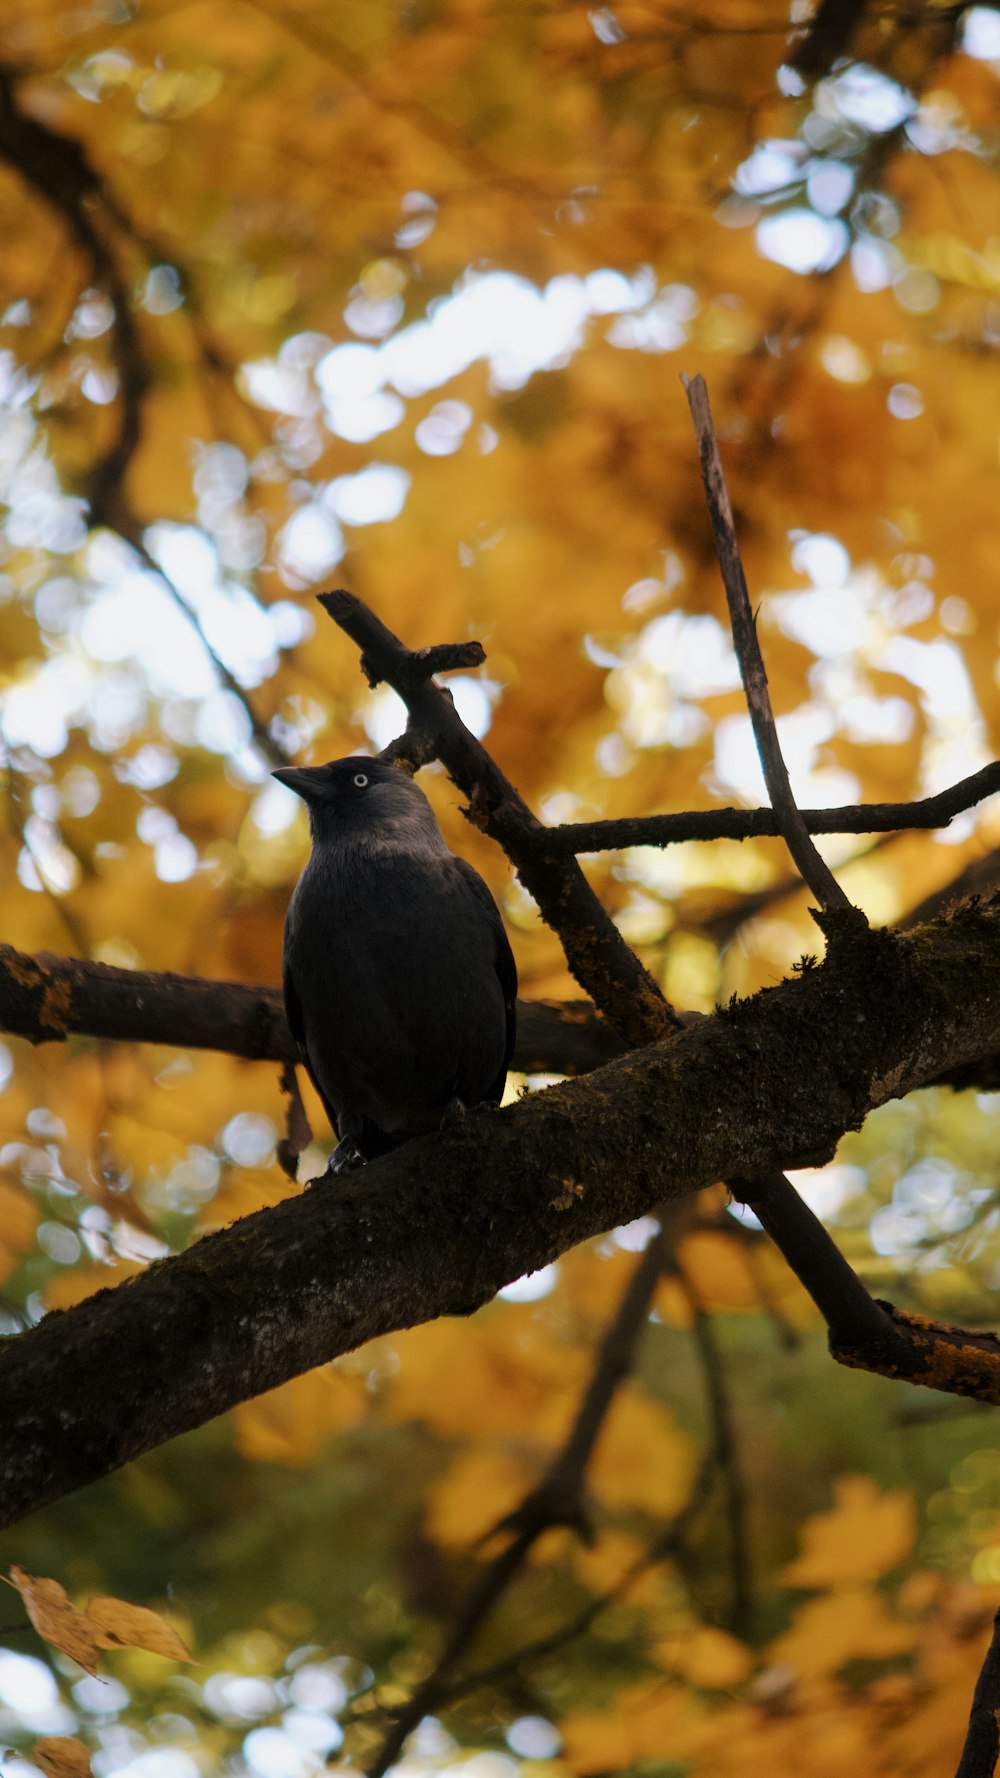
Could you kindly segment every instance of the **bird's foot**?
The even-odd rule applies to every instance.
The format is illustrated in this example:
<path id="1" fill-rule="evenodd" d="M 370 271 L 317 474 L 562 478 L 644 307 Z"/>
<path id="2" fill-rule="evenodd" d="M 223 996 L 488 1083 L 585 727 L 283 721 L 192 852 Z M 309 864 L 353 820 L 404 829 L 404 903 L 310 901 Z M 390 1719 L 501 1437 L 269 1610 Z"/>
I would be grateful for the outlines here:
<path id="1" fill-rule="evenodd" d="M 446 1130 L 462 1122 L 467 1114 L 467 1105 L 457 1096 L 453 1096 L 448 1102 L 443 1112 L 439 1126 L 441 1130 Z"/>
<path id="2" fill-rule="evenodd" d="M 365 1158 L 358 1147 L 356 1140 L 351 1137 L 345 1137 L 337 1146 L 330 1156 L 327 1165 L 326 1174 L 338 1175 L 357 1170 L 365 1165 Z"/>

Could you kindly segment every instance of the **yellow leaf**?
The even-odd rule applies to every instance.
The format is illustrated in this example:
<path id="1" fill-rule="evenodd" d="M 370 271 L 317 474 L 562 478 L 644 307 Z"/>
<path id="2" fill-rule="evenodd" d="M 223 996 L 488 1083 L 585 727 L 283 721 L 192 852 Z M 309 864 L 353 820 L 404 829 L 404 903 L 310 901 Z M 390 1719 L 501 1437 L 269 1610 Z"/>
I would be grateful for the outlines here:
<path id="1" fill-rule="evenodd" d="M 614 1711 L 581 1711 L 565 1719 L 560 1727 L 564 1743 L 564 1758 L 571 1771 L 580 1774 L 618 1772 L 646 1759 L 662 1761 L 666 1755 L 680 1761 L 698 1750 L 708 1718 L 696 1700 L 681 1688 L 645 1684 L 619 1694 Z"/>
<path id="2" fill-rule="evenodd" d="M 326 1367 L 303 1374 L 277 1389 L 238 1406 L 232 1416 L 236 1442 L 242 1455 L 253 1461 L 282 1463 L 297 1466 L 308 1465 L 334 1434 L 357 1421 L 364 1410 L 364 1398 L 359 1388 L 353 1387 L 334 1369 Z"/>
<path id="3" fill-rule="evenodd" d="M 503 1304 L 472 1323 L 443 1320 L 410 1330 L 399 1344 L 400 1372 L 390 1397 L 389 1410 L 395 1419 L 419 1419 L 448 1438 L 476 1433 L 508 1433 L 517 1436 L 528 1426 L 535 1437 L 558 1438 L 569 1419 L 585 1370 L 586 1350 L 551 1340 L 528 1306 Z M 440 1384 L 447 1375 L 447 1390 Z"/>
<path id="4" fill-rule="evenodd" d="M 904 1490 L 880 1491 L 873 1479 L 864 1475 L 840 1477 L 834 1483 L 835 1506 L 828 1512 L 813 1516 L 803 1527 L 803 1552 L 785 1569 L 782 1577 L 788 1585 L 806 1588 L 851 1586 L 886 1574 L 900 1563 L 912 1548 L 916 1529 L 913 1497 Z"/>
<path id="5" fill-rule="evenodd" d="M 677 1428 L 668 1409 L 631 1384 L 620 1390 L 600 1436 L 588 1475 L 588 1486 L 608 1505 L 641 1508 L 656 1516 L 665 1517 L 678 1510 L 686 1499 L 694 1468 L 692 1441 Z"/>
<path id="6" fill-rule="evenodd" d="M 98 1646 L 109 1648 L 125 1647 L 140 1648 L 173 1660 L 190 1662 L 193 1658 L 180 1637 L 170 1624 L 157 1613 L 147 1608 L 136 1606 L 110 1596 L 96 1596 L 87 1601 L 86 1616 L 94 1626 Z"/>
<path id="7" fill-rule="evenodd" d="M 915 1626 L 890 1617 L 881 1596 L 865 1588 L 855 1588 L 808 1601 L 800 1608 L 790 1629 L 770 1645 L 769 1656 L 776 1665 L 791 1667 L 799 1676 L 810 1679 L 833 1674 L 846 1663 L 860 1659 L 886 1659 L 909 1650 L 916 1639 Z"/>
<path id="8" fill-rule="evenodd" d="M 92 1771 L 90 1751 L 78 1737 L 43 1737 L 35 1743 L 31 1757 L 52 1778 L 88 1778 Z"/>
<path id="9" fill-rule="evenodd" d="M 621 1251 L 609 1253 L 594 1244 L 579 1246 L 560 1260 L 560 1283 L 573 1312 L 588 1322 L 603 1323 L 613 1315 L 636 1264 L 636 1254 Z"/>
<path id="10" fill-rule="evenodd" d="M 39 1212 L 30 1195 L 22 1188 L 0 1179 L 0 1228 L 3 1232 L 3 1244 L 17 1253 L 23 1253 L 32 1246 L 39 1220 Z"/>
<path id="11" fill-rule="evenodd" d="M 679 1256 L 684 1272 L 701 1304 L 707 1309 L 747 1309 L 759 1306 L 760 1290 L 744 1244 L 722 1232 L 704 1231 L 688 1235 L 681 1244 Z"/>
<path id="12" fill-rule="evenodd" d="M 592 1545 L 576 1544 L 573 1553 L 573 1568 L 580 1580 L 592 1593 L 602 1593 L 617 1584 L 641 1554 L 644 1547 L 639 1540 L 623 1532 L 609 1531 L 600 1535 Z"/>
<path id="13" fill-rule="evenodd" d="M 445 1547 L 468 1547 L 487 1533 L 516 1506 L 538 1476 L 538 1471 L 512 1453 L 489 1450 L 477 1450 L 459 1457 L 431 1491 L 425 1523 L 428 1534 Z"/>
<path id="14" fill-rule="evenodd" d="M 12 1566 L 10 1573 L 11 1581 L 22 1597 L 29 1619 L 42 1638 L 93 1675 L 97 1672 L 98 1644 L 93 1626 L 86 1614 L 73 1606 L 61 1584 L 53 1579 L 33 1576 L 18 1566 Z"/>
<path id="15" fill-rule="evenodd" d="M 665 1638 L 656 1644 L 654 1654 L 659 1663 L 668 1670 L 680 1674 L 694 1686 L 705 1689 L 727 1690 L 741 1683 L 753 1665 L 754 1657 L 744 1644 L 723 1630 L 710 1626 L 699 1626 L 681 1635 Z"/>

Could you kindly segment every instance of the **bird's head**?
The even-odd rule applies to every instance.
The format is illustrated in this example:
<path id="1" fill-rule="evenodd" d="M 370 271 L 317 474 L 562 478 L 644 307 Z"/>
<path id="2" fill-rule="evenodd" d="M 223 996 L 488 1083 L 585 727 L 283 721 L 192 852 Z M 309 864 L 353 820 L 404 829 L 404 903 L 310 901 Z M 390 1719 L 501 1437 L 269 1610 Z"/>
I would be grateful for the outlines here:
<path id="1" fill-rule="evenodd" d="M 378 758 L 351 756 L 316 766 L 278 769 L 271 775 L 306 801 L 314 842 L 344 848 L 352 846 L 371 851 L 397 851 L 440 855 L 448 851 L 427 797 L 404 768 Z"/>

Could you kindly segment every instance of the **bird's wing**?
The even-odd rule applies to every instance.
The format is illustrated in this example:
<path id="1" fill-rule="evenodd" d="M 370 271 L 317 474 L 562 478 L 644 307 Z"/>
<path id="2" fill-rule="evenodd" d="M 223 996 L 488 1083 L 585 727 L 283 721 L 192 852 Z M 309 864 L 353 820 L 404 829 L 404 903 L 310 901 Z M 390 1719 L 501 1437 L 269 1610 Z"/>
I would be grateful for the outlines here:
<path id="1" fill-rule="evenodd" d="M 304 1061 L 306 1061 L 305 1022 L 301 1003 L 287 955 L 283 965 L 283 996 L 287 1021 L 294 1041 Z"/>
<path id="2" fill-rule="evenodd" d="M 324 1106 L 332 1129 L 337 1129 L 337 1115 L 322 1087 L 311 1064 L 306 1041 L 305 1020 L 301 1002 L 287 954 L 283 964 L 283 998 L 288 1025 L 304 1066 Z"/>
<path id="3" fill-rule="evenodd" d="M 484 911 L 488 914 L 494 937 L 494 965 L 503 996 L 506 1014 L 506 1036 L 503 1066 L 495 1084 L 497 1102 L 501 1096 L 513 1053 L 516 1031 L 517 974 L 515 961 L 499 910 L 487 885 L 471 865 L 463 859 L 455 857 L 454 862 L 463 881 L 474 894 Z"/>

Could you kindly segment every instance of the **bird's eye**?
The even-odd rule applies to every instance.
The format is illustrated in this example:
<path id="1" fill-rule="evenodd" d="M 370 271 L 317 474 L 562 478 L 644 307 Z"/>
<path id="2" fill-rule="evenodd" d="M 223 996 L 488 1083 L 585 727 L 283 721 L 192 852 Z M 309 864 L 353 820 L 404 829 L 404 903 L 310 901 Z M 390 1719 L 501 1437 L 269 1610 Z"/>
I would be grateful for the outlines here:
<path id="1" fill-rule="evenodd" d="M 367 776 L 363 773 L 354 774 L 353 782 L 356 787 L 360 789 L 367 787 L 369 781 Z"/>

